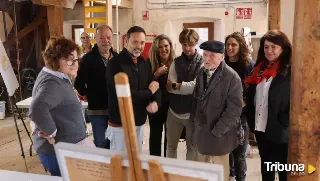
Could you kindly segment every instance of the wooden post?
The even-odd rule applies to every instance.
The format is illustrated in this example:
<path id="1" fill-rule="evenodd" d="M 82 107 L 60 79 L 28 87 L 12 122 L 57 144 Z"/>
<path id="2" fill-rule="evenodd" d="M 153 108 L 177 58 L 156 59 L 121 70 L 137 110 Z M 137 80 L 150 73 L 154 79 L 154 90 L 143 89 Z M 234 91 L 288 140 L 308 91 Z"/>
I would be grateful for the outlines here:
<path id="1" fill-rule="evenodd" d="M 50 37 L 55 37 L 64 35 L 63 34 L 63 8 L 61 7 L 51 6 L 47 6 L 47 14 L 49 27 Z"/>
<path id="2" fill-rule="evenodd" d="M 161 164 L 158 161 L 154 160 L 149 160 L 148 163 L 149 167 L 152 180 L 153 181 L 166 181 L 164 172 L 163 171 Z"/>
<path id="3" fill-rule="evenodd" d="M 115 30 L 115 28 L 113 28 L 113 17 L 112 8 L 113 10 L 112 6 L 113 8 L 112 4 L 112 0 L 107 0 L 106 2 L 106 6 L 107 12 L 106 10 L 107 25 L 111 27 Z"/>
<path id="4" fill-rule="evenodd" d="M 128 76 L 124 73 L 119 73 L 115 75 L 115 81 L 119 107 L 119 110 L 122 122 L 122 126 L 124 130 L 127 152 L 128 156 L 130 173 L 131 177 L 131 181 L 144 181 L 144 177 L 143 172 L 141 165 L 141 161 L 139 155 L 139 147 L 138 147 L 134 116 L 133 109 L 131 94 Z"/>
<path id="5" fill-rule="evenodd" d="M 280 26 L 281 10 L 281 0 L 269 0 L 269 30 L 273 30 L 275 29 L 280 30 Z"/>
<path id="6" fill-rule="evenodd" d="M 291 103 L 289 143 L 289 152 L 288 163 L 295 164 L 305 164 L 305 176 L 294 176 L 289 173 L 288 180 L 291 181 L 320 181 L 320 97 L 320 80 L 319 76 L 320 64 L 319 58 L 320 54 L 320 0 L 295 0 L 295 16 L 294 25 L 293 48 L 292 70 L 291 85 Z M 308 165 L 311 165 L 317 169 L 315 173 L 309 174 L 308 171 Z"/>
<path id="7" fill-rule="evenodd" d="M 123 181 L 124 179 L 123 174 L 124 174 L 122 166 L 122 156 L 118 155 L 116 155 L 111 158 L 111 180 L 114 181 Z"/>

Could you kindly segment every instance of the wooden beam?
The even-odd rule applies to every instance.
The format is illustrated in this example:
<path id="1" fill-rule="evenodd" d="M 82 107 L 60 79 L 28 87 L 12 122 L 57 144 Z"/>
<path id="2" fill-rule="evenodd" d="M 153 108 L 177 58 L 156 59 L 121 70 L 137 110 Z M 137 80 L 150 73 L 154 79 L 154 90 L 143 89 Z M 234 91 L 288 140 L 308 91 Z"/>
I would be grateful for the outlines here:
<path id="1" fill-rule="evenodd" d="M 33 0 L 31 1 L 35 4 L 46 6 L 54 6 L 58 7 L 65 8 L 73 9 L 77 1 L 78 0 Z"/>
<path id="2" fill-rule="evenodd" d="M 133 1 L 131 0 L 118 0 L 118 5 L 119 9 L 132 9 L 133 7 Z M 95 3 L 93 4 L 102 5 L 107 3 L 107 1 L 111 1 L 111 4 L 113 1 L 112 7 L 115 8 L 116 6 L 116 4 L 114 0 L 106 0 L 102 1 L 96 0 L 86 0 L 82 2 L 87 2 L 92 1 Z"/>
<path id="3" fill-rule="evenodd" d="M 112 29 L 113 25 L 113 21 L 111 20 L 113 20 L 112 5 L 112 0 L 107 0 L 106 5 L 107 10 L 106 12 L 107 22 L 106 20 L 107 25 L 111 27 Z"/>
<path id="4" fill-rule="evenodd" d="M 295 12 L 294 27 L 293 46 L 292 72 L 291 85 L 291 104 L 289 142 L 289 152 L 288 163 L 301 164 L 305 164 L 305 176 L 294 176 L 290 174 L 288 176 L 288 181 L 320 181 L 320 106 L 320 81 L 319 77 L 320 63 L 319 59 L 320 55 L 320 18 L 319 14 L 320 0 L 295 0 Z M 314 173 L 308 175 L 308 165 L 311 165 L 317 169 Z"/>
<path id="5" fill-rule="evenodd" d="M 132 9 L 133 7 L 133 0 L 121 0 L 119 6 L 123 7 L 124 8 L 128 8 Z"/>
<path id="6" fill-rule="evenodd" d="M 275 29 L 280 30 L 280 26 L 281 10 L 281 0 L 269 0 L 269 30 L 273 30 Z"/>
<path id="7" fill-rule="evenodd" d="M 63 8 L 59 7 L 52 6 L 48 6 L 47 8 L 47 12 L 48 22 L 49 26 L 50 38 L 60 36 L 64 35 L 63 34 Z"/>
<path id="8" fill-rule="evenodd" d="M 38 18 L 38 19 L 33 21 L 31 24 L 24 28 L 22 30 L 18 32 L 17 36 L 18 40 L 20 40 L 31 32 L 40 25 L 46 21 L 46 19 L 42 18 Z M 6 48 L 7 46 L 15 44 L 16 40 L 16 38 L 14 37 L 8 40 L 3 43 Z"/>

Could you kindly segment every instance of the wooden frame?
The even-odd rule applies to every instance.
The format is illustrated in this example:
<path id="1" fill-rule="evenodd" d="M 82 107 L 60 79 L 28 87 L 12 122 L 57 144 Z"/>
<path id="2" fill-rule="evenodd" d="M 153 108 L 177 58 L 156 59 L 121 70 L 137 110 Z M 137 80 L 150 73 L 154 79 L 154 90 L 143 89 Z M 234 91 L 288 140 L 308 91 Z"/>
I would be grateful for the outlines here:
<path id="1" fill-rule="evenodd" d="M 71 27 L 72 31 L 72 40 L 75 41 L 75 34 L 74 30 L 77 29 L 84 28 L 84 26 L 82 25 L 72 25 L 72 29 Z"/>
<path id="2" fill-rule="evenodd" d="M 214 40 L 214 22 L 197 22 L 195 23 L 183 23 L 183 27 L 184 29 L 187 28 L 208 28 L 208 40 Z"/>
<path id="3" fill-rule="evenodd" d="M 114 157 L 116 155 L 121 157 L 122 171 L 117 176 L 122 175 L 123 181 L 127 181 L 131 180 L 130 169 L 128 157 L 126 154 L 111 150 L 107 150 L 99 148 L 91 148 L 73 144 L 63 143 L 61 142 L 55 145 L 55 149 L 61 172 L 64 181 L 85 181 L 89 180 L 94 181 L 102 180 L 107 181 L 112 181 L 112 166 L 111 161 Z M 197 162 L 185 160 L 180 160 L 140 154 L 140 157 L 144 180 L 151 180 L 150 167 L 148 163 L 149 160 L 154 160 L 161 164 L 165 176 L 165 180 L 170 181 L 221 181 L 223 176 L 223 167 L 220 165 L 213 165 L 213 164 Z"/>

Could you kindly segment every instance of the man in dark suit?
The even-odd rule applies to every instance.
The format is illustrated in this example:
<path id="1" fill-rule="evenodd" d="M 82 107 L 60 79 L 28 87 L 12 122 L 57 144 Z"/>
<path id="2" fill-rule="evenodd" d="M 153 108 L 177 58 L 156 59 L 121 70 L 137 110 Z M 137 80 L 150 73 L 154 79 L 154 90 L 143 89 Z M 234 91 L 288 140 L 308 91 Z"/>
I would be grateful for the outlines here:
<path id="1" fill-rule="evenodd" d="M 88 118 L 91 123 L 93 132 L 94 140 L 96 147 L 105 148 L 109 149 L 111 143 L 106 139 L 105 132 L 108 125 L 107 123 L 109 119 L 108 114 L 108 97 L 105 74 L 108 61 L 114 56 L 118 54 L 112 50 L 112 37 L 113 33 L 111 27 L 106 25 L 102 25 L 98 27 L 96 29 L 95 39 L 97 43 L 94 46 L 91 51 L 84 55 L 81 62 L 79 66 L 78 73 L 74 85 L 75 88 L 81 96 L 83 96 L 86 101 L 88 101 Z"/>
<path id="2" fill-rule="evenodd" d="M 154 81 L 154 76 L 153 76 L 150 62 L 145 60 L 141 55 L 144 49 L 146 33 L 143 28 L 136 26 L 132 26 L 128 31 L 126 35 L 127 47 L 122 50 L 119 55 L 111 59 L 108 65 L 107 70 L 108 102 L 109 104 L 109 116 L 110 118 L 108 123 L 107 136 L 110 141 L 110 149 L 120 151 L 126 151 L 125 142 L 124 131 L 122 127 L 118 104 L 117 94 L 116 93 L 114 77 L 117 73 L 122 72 L 126 73 L 128 75 L 133 106 L 137 136 L 140 151 L 142 150 L 143 128 L 147 118 L 147 112 L 152 113 L 157 112 L 160 105 L 161 96 L 158 82 Z"/>
<path id="3" fill-rule="evenodd" d="M 193 134 L 192 144 L 197 148 L 196 161 L 215 163 L 223 165 L 224 173 L 224 181 L 229 181 L 229 155 L 238 145 L 237 129 L 236 125 L 239 121 L 242 110 L 242 84 L 239 75 L 230 67 L 224 62 L 224 44 L 221 42 L 212 40 L 212 41 L 203 42 L 199 47 L 204 50 L 203 55 L 203 59 L 204 67 L 198 72 L 194 93 L 194 97 L 196 98 L 191 116 L 191 120 L 194 121 Z"/>

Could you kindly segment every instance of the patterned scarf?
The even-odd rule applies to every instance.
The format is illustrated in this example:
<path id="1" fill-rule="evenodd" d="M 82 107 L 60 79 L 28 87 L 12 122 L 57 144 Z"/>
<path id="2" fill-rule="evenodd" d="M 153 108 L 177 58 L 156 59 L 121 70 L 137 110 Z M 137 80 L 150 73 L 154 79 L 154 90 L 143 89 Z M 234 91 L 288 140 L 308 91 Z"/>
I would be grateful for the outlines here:
<path id="1" fill-rule="evenodd" d="M 260 83 L 263 79 L 269 79 L 270 77 L 274 77 L 277 75 L 277 71 L 279 66 L 279 62 L 278 60 L 270 64 L 269 65 L 267 60 L 266 60 L 264 61 L 263 61 L 258 65 L 254 68 L 252 75 L 247 77 L 245 80 L 245 83 L 246 85 L 251 84 L 256 84 L 256 85 Z"/>

